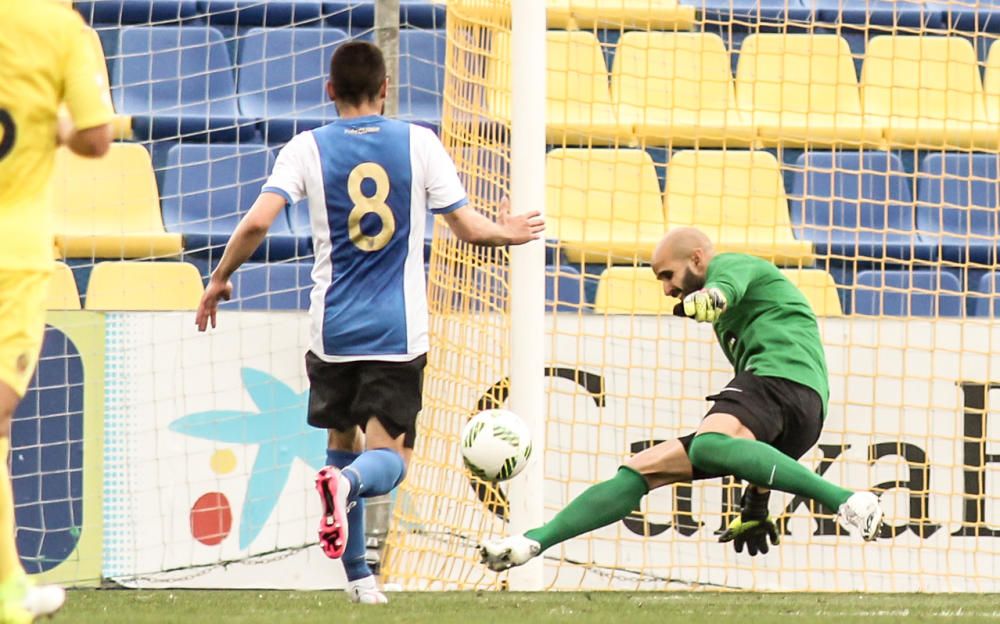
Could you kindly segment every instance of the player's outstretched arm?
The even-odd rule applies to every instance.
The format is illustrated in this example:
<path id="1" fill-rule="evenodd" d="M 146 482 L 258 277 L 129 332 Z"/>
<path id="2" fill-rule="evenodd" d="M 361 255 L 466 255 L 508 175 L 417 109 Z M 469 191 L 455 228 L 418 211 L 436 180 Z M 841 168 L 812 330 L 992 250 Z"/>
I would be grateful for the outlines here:
<path id="1" fill-rule="evenodd" d="M 237 226 L 226 246 L 223 256 L 211 277 L 199 305 L 196 315 L 196 324 L 200 332 L 205 330 L 210 322 L 212 328 L 216 328 L 216 315 L 219 302 L 231 298 L 232 285 L 228 282 L 232 275 L 253 253 L 262 243 L 271 225 L 285 207 L 286 199 L 277 193 L 263 192 Z"/>
<path id="2" fill-rule="evenodd" d="M 463 241 L 484 246 L 520 245 L 538 239 L 544 229 L 544 221 L 538 210 L 511 216 L 509 199 L 505 197 L 500 203 L 498 221 L 493 221 L 467 205 L 443 216 L 450 229 Z"/>

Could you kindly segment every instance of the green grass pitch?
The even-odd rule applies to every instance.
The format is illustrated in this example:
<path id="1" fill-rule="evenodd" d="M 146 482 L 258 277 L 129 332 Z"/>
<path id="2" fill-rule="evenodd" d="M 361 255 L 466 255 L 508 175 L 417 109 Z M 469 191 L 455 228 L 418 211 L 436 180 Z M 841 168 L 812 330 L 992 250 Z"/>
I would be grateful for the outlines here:
<path id="1" fill-rule="evenodd" d="M 383 606 L 351 605 L 342 592 L 232 591 L 156 590 L 71 590 L 66 607 L 52 623 L 91 622 L 134 624 L 172 622 L 189 624 L 262 623 L 318 624 L 364 622 L 419 624 L 532 624 L 536 622 L 658 624 L 754 624 L 772 622 L 823 623 L 952 622 L 997 622 L 1000 618 L 1000 594 L 861 594 L 658 592 L 606 592 L 500 593 L 495 592 L 389 593 L 391 604 Z"/>

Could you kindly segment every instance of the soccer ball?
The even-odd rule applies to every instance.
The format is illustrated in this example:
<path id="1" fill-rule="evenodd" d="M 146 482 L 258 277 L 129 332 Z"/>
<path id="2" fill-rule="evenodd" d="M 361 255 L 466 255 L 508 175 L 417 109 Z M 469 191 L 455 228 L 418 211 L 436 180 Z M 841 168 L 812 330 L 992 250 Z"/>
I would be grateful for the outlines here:
<path id="1" fill-rule="evenodd" d="M 461 435 L 461 451 L 465 465 L 473 475 L 483 480 L 492 482 L 508 480 L 520 473 L 527 464 L 532 450 L 530 431 L 525 423 L 515 413 L 502 409 L 488 409 L 474 416 L 465 426 Z"/>

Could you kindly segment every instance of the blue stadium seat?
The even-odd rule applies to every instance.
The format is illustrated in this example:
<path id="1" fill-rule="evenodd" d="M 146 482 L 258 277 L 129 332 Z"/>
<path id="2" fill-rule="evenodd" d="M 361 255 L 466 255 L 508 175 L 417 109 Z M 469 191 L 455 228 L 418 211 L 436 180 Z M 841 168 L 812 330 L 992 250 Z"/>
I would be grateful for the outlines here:
<path id="1" fill-rule="evenodd" d="M 583 300 L 584 282 L 581 274 L 574 266 L 562 265 L 557 266 L 549 265 L 545 269 L 546 312 L 580 312 Z"/>
<path id="2" fill-rule="evenodd" d="M 932 271 L 864 271 L 859 273 L 855 282 L 854 298 L 855 314 L 879 316 L 957 317 L 963 315 L 963 304 L 959 280 L 952 273 Z"/>
<path id="3" fill-rule="evenodd" d="M 444 69 L 446 37 L 444 31 L 402 30 L 400 34 L 399 49 L 400 53 L 399 100 L 399 118 L 429 126 L 436 130 L 440 124 L 441 114 L 441 99 L 444 88 Z"/>
<path id="4" fill-rule="evenodd" d="M 313 285 L 311 274 L 312 262 L 295 262 L 293 263 L 247 263 L 235 272 L 231 279 L 233 290 L 231 300 L 220 304 L 220 308 L 247 310 L 308 310 L 310 301 L 310 292 Z"/>
<path id="5" fill-rule="evenodd" d="M 974 316 L 981 317 L 991 317 L 996 318 L 1000 317 L 1000 272 L 992 271 L 981 276 L 973 292 L 968 294 L 972 300 L 970 313 Z"/>
<path id="6" fill-rule="evenodd" d="M 318 0 L 270 0 L 266 2 L 259 0 L 199 0 L 198 5 L 200 12 L 206 15 L 210 24 L 244 27 L 259 26 L 278 26 L 312 24 L 318 23 L 323 13 L 322 1 Z"/>
<path id="7" fill-rule="evenodd" d="M 931 260 L 935 258 L 935 243 L 920 239 L 914 228 L 913 204 L 908 180 L 898 156 L 883 152 L 805 152 L 797 159 L 793 179 L 793 191 L 790 197 L 791 218 L 796 237 L 814 242 L 815 255 L 878 260 L 885 258 L 905 260 L 916 258 Z"/>
<path id="8" fill-rule="evenodd" d="M 858 24 L 874 26 L 912 28 L 942 28 L 945 24 L 944 5 L 927 2 L 896 2 L 892 0 L 814 0 L 817 11 L 816 17 L 818 22 L 834 24 Z"/>
<path id="9" fill-rule="evenodd" d="M 324 2 L 324 11 L 327 16 L 328 22 L 332 25 L 351 28 L 371 28 L 374 23 L 374 12 L 375 0 L 342 0 L 344 1 Z M 445 3 L 428 0 L 400 0 L 400 25 L 418 28 L 445 28 L 446 7 Z"/>
<path id="10" fill-rule="evenodd" d="M 758 24 L 764 26 L 768 24 L 783 25 L 790 21 L 804 23 L 813 20 L 814 10 L 810 3 L 799 0 L 688 0 L 683 3 L 693 5 L 702 13 L 705 30 L 710 30 L 718 26 L 756 30 Z"/>
<path id="11" fill-rule="evenodd" d="M 220 31 L 210 27 L 134 26 L 121 29 L 118 55 L 112 63 L 112 91 L 117 112 L 133 116 L 133 127 L 136 137 L 141 140 L 187 137 L 207 138 L 212 141 L 251 140 L 255 132 L 252 120 L 240 117 L 232 71 L 232 63 Z"/>
<path id="12" fill-rule="evenodd" d="M 73 6 L 89 23 L 130 24 L 168 23 L 193 18 L 198 14 L 196 0 L 77 0 Z"/>
<path id="13" fill-rule="evenodd" d="M 347 34 L 340 29 L 313 28 L 275 29 L 255 28 L 248 32 L 241 45 L 238 82 L 240 108 L 244 114 L 261 119 L 261 129 L 266 140 L 271 143 L 286 142 L 299 132 L 316 128 L 337 118 L 336 108 L 328 99 L 325 88 L 331 55 L 338 45 L 347 40 Z"/>
<path id="14" fill-rule="evenodd" d="M 1000 32 L 1000 0 L 979 0 L 975 2 L 959 2 L 949 3 L 945 10 L 945 16 L 951 29 L 961 31 L 980 33 L 988 32 L 994 33 Z"/>
<path id="15" fill-rule="evenodd" d="M 186 252 L 217 259 L 240 219 L 255 201 L 272 165 L 271 152 L 263 145 L 188 145 L 174 145 L 168 153 L 162 193 L 162 207 L 164 222 L 168 231 L 182 233 Z M 310 253 L 308 249 L 300 247 L 298 239 L 291 233 L 286 214 L 282 213 L 272 226 L 265 242 L 253 255 L 252 260 L 270 261 L 301 257 Z"/>
<path id="16" fill-rule="evenodd" d="M 922 237 L 935 238 L 940 242 L 940 258 L 944 261 L 993 265 L 997 263 L 1000 246 L 1000 228 L 997 223 L 1000 194 L 1000 160 L 996 154 L 970 153 L 938 154 L 924 157 L 917 174 L 917 200 L 916 223 Z"/>

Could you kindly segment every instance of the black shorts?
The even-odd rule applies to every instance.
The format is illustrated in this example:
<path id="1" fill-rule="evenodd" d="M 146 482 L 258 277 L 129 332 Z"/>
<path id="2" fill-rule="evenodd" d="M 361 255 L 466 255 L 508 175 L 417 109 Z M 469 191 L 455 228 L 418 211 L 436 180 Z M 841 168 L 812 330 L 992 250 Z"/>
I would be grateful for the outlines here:
<path id="1" fill-rule="evenodd" d="M 823 422 L 823 405 L 821 397 L 815 390 L 793 381 L 775 377 L 758 376 L 751 372 L 741 372 L 719 392 L 705 398 L 715 402 L 705 416 L 717 413 L 731 414 L 752 432 L 757 440 L 768 444 L 794 459 L 799 459 L 818 442 Z M 685 450 L 689 450 L 694 433 L 680 438 Z M 723 475 L 711 475 L 697 474 L 694 478 L 709 478 Z"/>
<path id="2" fill-rule="evenodd" d="M 422 408 L 423 372 L 427 361 L 426 354 L 406 362 L 373 361 L 325 362 L 310 351 L 305 356 L 307 373 L 310 384 L 308 411 L 308 423 L 313 427 L 343 431 L 359 425 L 363 431 L 371 417 L 375 417 L 392 437 L 404 436 L 404 447 L 413 449 L 416 433 L 416 418 Z"/>

